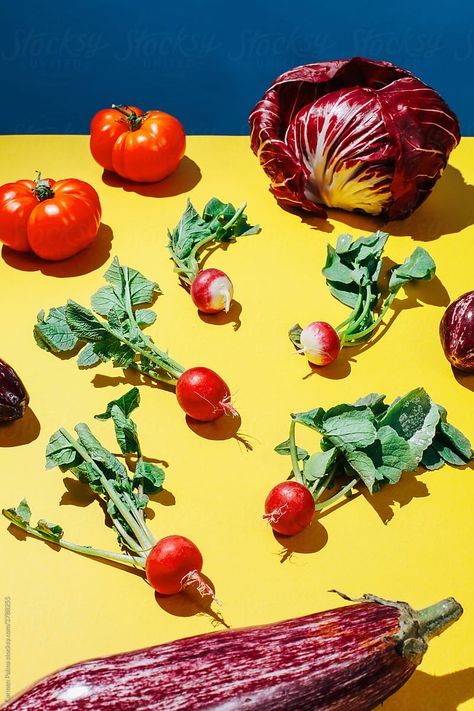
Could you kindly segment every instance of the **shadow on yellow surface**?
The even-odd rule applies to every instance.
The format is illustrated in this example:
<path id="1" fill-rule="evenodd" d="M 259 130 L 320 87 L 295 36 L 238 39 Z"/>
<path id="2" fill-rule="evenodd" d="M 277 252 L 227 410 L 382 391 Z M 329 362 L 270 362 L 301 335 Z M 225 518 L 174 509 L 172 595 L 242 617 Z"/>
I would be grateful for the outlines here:
<path id="1" fill-rule="evenodd" d="M 27 407 L 22 418 L 11 422 L 0 423 L 0 447 L 12 447 L 27 444 L 33 441 L 38 437 L 41 428 L 40 423 L 36 416 L 30 407 Z"/>
<path id="2" fill-rule="evenodd" d="M 212 627 L 222 626 L 228 629 L 230 626 L 225 620 L 222 614 L 216 608 L 220 604 L 209 595 L 204 596 L 200 594 L 194 586 L 190 586 L 178 593 L 173 595 L 161 595 L 155 591 L 155 599 L 158 605 L 166 612 L 172 615 L 182 617 L 190 617 L 196 615 L 204 615 L 210 618 Z M 205 575 L 201 573 L 201 576 L 210 589 L 215 593 L 215 589 L 211 580 Z"/>
<path id="3" fill-rule="evenodd" d="M 469 390 L 474 391 L 474 372 L 468 373 L 470 372 L 464 372 L 459 370 L 455 368 L 452 368 L 453 375 L 458 383 Z"/>
<path id="4" fill-rule="evenodd" d="M 16 269 L 28 272 L 39 271 L 44 275 L 62 278 L 73 277 L 87 274 L 99 268 L 109 259 L 113 235 L 113 231 L 109 225 L 101 223 L 95 241 L 86 249 L 74 256 L 58 262 L 44 260 L 31 253 L 17 252 L 5 246 L 2 249 L 2 256 L 6 264 Z"/>
<path id="5" fill-rule="evenodd" d="M 299 534 L 292 536 L 286 536 L 273 532 L 274 537 L 282 547 L 280 554 L 280 562 L 283 563 L 291 558 L 294 553 L 309 554 L 320 551 L 326 544 L 328 540 L 328 535 L 326 530 L 316 515 L 310 525 Z"/>
<path id="6" fill-rule="evenodd" d="M 138 183 L 125 179 L 114 173 L 104 170 L 102 177 L 103 182 L 107 185 L 112 187 L 121 188 L 127 192 L 133 192 L 146 197 L 162 198 L 176 196 L 190 191 L 198 184 L 201 179 L 201 172 L 199 166 L 191 159 L 185 155 L 176 170 L 173 174 L 159 182 L 153 183 Z"/>
<path id="7" fill-rule="evenodd" d="M 234 299 L 231 304 L 230 308 L 228 312 L 222 311 L 215 314 L 208 314 L 198 311 L 199 318 L 206 323 L 213 325 L 223 325 L 232 323 L 234 331 L 240 330 L 241 322 L 240 316 L 242 311 L 242 305 Z"/>
<path id="8" fill-rule="evenodd" d="M 441 179 L 437 182 L 431 194 L 424 203 L 417 208 L 413 214 L 402 220 L 387 221 L 381 218 L 354 212 L 349 212 L 338 209 L 328 209 L 328 219 L 342 223 L 356 229 L 365 230 L 368 234 L 380 230 L 385 231 L 392 235 L 409 236 L 418 241 L 431 241 L 444 235 L 457 233 L 474 224 L 474 186 L 466 183 L 462 174 L 458 169 L 448 165 Z M 330 233 L 334 231 L 333 225 L 329 221 L 299 212 L 302 222 L 311 226 L 319 231 Z"/>
<path id="9" fill-rule="evenodd" d="M 202 422 L 194 419 L 186 415 L 186 422 L 188 426 L 193 432 L 199 436 L 209 440 L 221 440 L 234 439 L 240 444 L 242 444 L 247 451 L 252 451 L 253 447 L 250 436 L 239 432 L 241 424 L 241 419 L 240 415 L 224 415 L 212 422 Z"/>
<path id="10" fill-rule="evenodd" d="M 424 475 L 429 476 L 430 472 L 423 470 L 419 470 L 416 472 L 404 472 L 400 481 L 392 485 L 388 484 L 375 494 L 371 495 L 365 487 L 361 488 L 361 492 L 385 525 L 395 516 L 394 507 L 396 503 L 400 509 L 410 503 L 414 498 L 424 498 L 429 496 L 429 491 L 425 482 L 420 480 L 417 476 Z"/>
<path id="11" fill-rule="evenodd" d="M 394 696 L 390 698 L 381 706 L 377 707 L 379 710 L 390 711 L 457 711 L 459 705 L 474 697 L 474 666 L 455 672 L 440 676 L 431 675 L 420 670 L 416 671 L 408 682 Z"/>
<path id="12" fill-rule="evenodd" d="M 156 381 L 129 368 L 128 370 L 122 371 L 120 375 L 114 376 L 110 376 L 99 373 L 95 374 L 91 381 L 95 388 L 100 388 L 125 384 L 136 386 L 143 385 L 154 388 L 159 388 L 166 391 L 174 393 L 175 391 L 175 386 L 164 382 Z"/>

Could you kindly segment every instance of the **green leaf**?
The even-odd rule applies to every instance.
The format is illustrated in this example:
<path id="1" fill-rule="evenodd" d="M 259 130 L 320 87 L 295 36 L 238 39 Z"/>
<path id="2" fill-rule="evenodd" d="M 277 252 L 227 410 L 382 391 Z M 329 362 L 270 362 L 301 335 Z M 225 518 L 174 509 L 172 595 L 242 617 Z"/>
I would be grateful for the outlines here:
<path id="1" fill-rule="evenodd" d="M 353 410 L 325 419 L 321 430 L 332 443 L 345 451 L 359 449 L 372 444 L 376 437 L 376 429 L 373 423 L 367 416 L 366 411 Z"/>
<path id="2" fill-rule="evenodd" d="M 355 240 L 353 246 L 356 253 L 355 261 L 360 264 L 371 261 L 375 268 L 375 262 L 378 262 L 383 252 L 384 248 L 390 234 L 381 231 L 377 231 L 368 237 L 361 237 Z"/>
<path id="3" fill-rule="evenodd" d="M 327 256 L 325 265 L 322 271 L 323 276 L 325 277 L 327 281 L 334 282 L 334 281 L 340 284 L 351 284 L 353 281 L 353 270 L 344 264 L 336 250 L 329 244 L 327 246 Z"/>
<path id="4" fill-rule="evenodd" d="M 111 285 L 107 285 L 102 287 L 92 295 L 91 300 L 92 308 L 98 313 L 106 317 L 112 308 L 118 309 L 122 313 L 125 311 L 121 300 Z"/>
<path id="5" fill-rule="evenodd" d="M 194 246 L 206 236 L 211 234 L 209 226 L 194 208 L 188 197 L 186 208 L 179 221 L 172 233 L 168 232 L 169 243 L 168 246 L 172 253 L 181 261 L 186 262 Z"/>
<path id="6" fill-rule="evenodd" d="M 143 326 L 152 325 L 155 321 L 157 316 L 155 312 L 149 309 L 140 309 L 135 312 L 135 318 L 139 326 Z"/>
<path id="7" fill-rule="evenodd" d="M 288 332 L 288 335 L 292 343 L 297 349 L 301 349 L 301 343 L 300 339 L 302 330 L 300 324 L 296 324 L 290 328 Z"/>
<path id="8" fill-rule="evenodd" d="M 119 298 L 119 303 L 124 305 L 126 292 L 129 294 L 132 306 L 135 306 L 152 302 L 155 293 L 160 293 L 160 289 L 157 283 L 149 280 L 138 271 L 130 267 L 121 265 L 117 257 L 115 257 L 103 277 L 113 286 L 116 294 Z"/>
<path id="9" fill-rule="evenodd" d="M 203 212 L 203 219 L 209 223 L 209 231 L 213 234 L 216 241 L 229 241 L 238 236 L 245 236 L 258 233 L 260 228 L 259 225 L 252 226 L 248 223 L 246 214 L 243 211 L 236 217 L 241 208 L 236 209 L 231 203 L 225 203 L 217 198 L 212 198 L 206 205 Z M 228 224 L 232 221 L 232 224 Z"/>
<path id="10" fill-rule="evenodd" d="M 357 450 L 345 450 L 344 456 L 351 469 L 355 471 L 372 494 L 373 487 L 376 479 L 376 469 L 370 457 L 365 452 Z"/>
<path id="11" fill-rule="evenodd" d="M 445 463 L 444 459 L 440 455 L 431 444 L 424 452 L 420 463 L 428 470 L 435 470 L 441 468 Z"/>
<path id="12" fill-rule="evenodd" d="M 274 449 L 275 452 L 281 455 L 290 455 L 290 440 L 288 439 L 276 446 Z M 298 461 L 302 460 L 306 460 L 309 456 L 308 451 L 300 447 L 296 448 L 297 453 L 297 457 Z"/>
<path id="13" fill-rule="evenodd" d="M 137 434 L 137 426 L 130 418 L 126 417 L 123 411 L 117 404 L 113 404 L 111 408 L 111 414 L 114 424 L 116 439 L 122 453 L 125 454 L 134 453 L 139 451 L 139 446 Z"/>
<path id="14" fill-rule="evenodd" d="M 389 291 L 392 293 L 397 292 L 401 286 L 411 281 L 418 280 L 429 280 L 433 278 L 436 270 L 436 266 L 434 261 L 427 251 L 421 247 L 417 247 L 414 251 L 402 264 L 395 267 L 392 271 L 389 283 Z"/>
<path id="15" fill-rule="evenodd" d="M 102 420 L 109 420 L 112 416 L 112 407 L 117 406 L 127 418 L 128 416 L 140 405 L 140 392 L 138 388 L 134 387 L 119 398 L 111 401 L 107 404 L 105 412 L 95 415 L 95 419 Z"/>
<path id="16" fill-rule="evenodd" d="M 66 320 L 65 311 L 65 307 L 53 307 L 46 317 L 43 310 L 38 315 L 36 324 L 34 327 L 34 336 L 38 345 L 45 350 L 56 353 L 72 351 L 78 345 L 78 339 L 71 330 Z"/>
<path id="17" fill-rule="evenodd" d="M 467 461 L 471 459 L 473 454 L 471 444 L 468 438 L 457 428 L 445 421 L 441 420 L 439 423 L 438 432 L 437 434 L 443 438 L 450 446 L 450 447 L 456 451 Z"/>
<path id="18" fill-rule="evenodd" d="M 366 396 L 360 398 L 353 404 L 358 407 L 363 406 L 369 407 L 376 416 L 380 415 L 385 412 L 388 406 L 384 401 L 386 396 L 381 394 L 375 393 L 371 393 Z"/>
<path id="19" fill-rule="evenodd" d="M 128 475 L 123 465 L 115 456 L 102 446 L 92 433 L 87 425 L 83 423 L 79 423 L 75 426 L 75 430 L 79 438 L 80 443 L 88 453 L 93 460 L 103 465 L 102 471 L 106 470 L 107 474 L 112 476 L 119 482 L 126 485 L 129 480 Z"/>
<path id="20" fill-rule="evenodd" d="M 59 542 L 59 541 L 63 536 L 64 532 L 62 527 L 57 524 L 53 524 L 49 523 L 42 519 L 38 521 L 36 528 L 41 533 L 45 534 Z"/>
<path id="21" fill-rule="evenodd" d="M 51 435 L 46 448 L 46 469 L 50 469 L 57 466 L 64 467 L 75 466 L 78 462 L 78 452 L 61 430 L 58 430 Z"/>
<path id="22" fill-rule="evenodd" d="M 309 411 L 300 413 L 291 414 L 291 418 L 296 422 L 300 423 L 307 426 L 312 429 L 314 429 L 319 432 L 321 432 L 322 421 L 325 414 L 325 410 L 319 407 Z"/>
<path id="23" fill-rule="evenodd" d="M 15 508 L 3 509 L 2 514 L 8 519 L 14 523 L 24 528 L 25 526 L 29 524 L 31 516 L 31 511 L 27 502 L 26 499 L 22 499 L 19 505 Z"/>
<path id="24" fill-rule="evenodd" d="M 364 450 L 370 457 L 376 468 L 376 478 L 380 484 L 387 483 L 395 483 L 399 481 L 403 471 L 415 471 L 417 467 L 418 463 L 417 459 L 414 455 L 407 441 L 402 437 L 390 426 L 382 426 L 377 433 L 377 438 L 371 446 Z"/>
<path id="25" fill-rule="evenodd" d="M 77 358 L 77 365 L 81 368 L 86 368 L 93 367 L 102 361 L 94 350 L 93 344 L 87 343 L 84 347 L 80 352 Z"/>
<path id="26" fill-rule="evenodd" d="M 337 448 L 333 448 L 325 452 L 318 452 L 310 456 L 305 462 L 303 472 L 304 477 L 307 482 L 317 481 L 330 473 L 337 458 Z"/>
<path id="27" fill-rule="evenodd" d="M 440 416 L 437 406 L 433 403 L 423 388 L 417 388 L 407 393 L 404 397 L 397 400 L 391 405 L 380 420 L 380 426 L 389 425 L 402 437 L 407 440 L 415 457 L 420 461 L 424 450 L 432 443 Z"/>
<path id="28" fill-rule="evenodd" d="M 137 463 L 133 480 L 134 486 L 137 486 L 142 483 L 145 494 L 153 494 L 161 491 L 163 482 L 165 478 L 165 473 L 163 469 L 150 462 L 145 462 L 140 458 Z"/>
<path id="29" fill-rule="evenodd" d="M 103 325 L 91 311 L 72 300 L 68 300 L 65 310 L 66 321 L 71 330 L 79 340 L 88 341 L 99 341 L 108 335 L 108 332 Z"/>
<path id="30" fill-rule="evenodd" d="M 441 458 L 448 464 L 455 466 L 465 466 L 468 462 L 465 458 L 461 457 L 456 451 L 452 449 L 448 443 L 441 440 L 435 437 L 432 443 L 433 448 L 437 451 Z"/>
<path id="31" fill-rule="evenodd" d="M 354 309 L 357 304 L 360 288 L 356 282 L 347 285 L 334 281 L 332 281 L 327 284 L 332 295 L 344 304 Z"/>

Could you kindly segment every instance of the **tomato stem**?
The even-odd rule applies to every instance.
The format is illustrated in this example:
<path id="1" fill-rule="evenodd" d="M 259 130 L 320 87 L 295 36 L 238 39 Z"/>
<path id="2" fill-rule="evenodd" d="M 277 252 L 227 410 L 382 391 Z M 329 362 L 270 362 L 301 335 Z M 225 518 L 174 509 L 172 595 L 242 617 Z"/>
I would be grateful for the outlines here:
<path id="1" fill-rule="evenodd" d="M 112 108 L 118 111 L 125 116 L 128 123 L 131 131 L 139 129 L 145 117 L 145 114 L 139 116 L 133 111 L 126 111 L 123 105 L 118 104 L 112 104 Z"/>
<path id="2" fill-rule="evenodd" d="M 50 181 L 46 179 L 41 179 L 41 171 L 36 171 L 37 175 L 35 179 L 35 186 L 33 190 L 34 194 L 40 202 L 44 201 L 44 200 L 53 198 L 55 194 L 50 184 Z"/>

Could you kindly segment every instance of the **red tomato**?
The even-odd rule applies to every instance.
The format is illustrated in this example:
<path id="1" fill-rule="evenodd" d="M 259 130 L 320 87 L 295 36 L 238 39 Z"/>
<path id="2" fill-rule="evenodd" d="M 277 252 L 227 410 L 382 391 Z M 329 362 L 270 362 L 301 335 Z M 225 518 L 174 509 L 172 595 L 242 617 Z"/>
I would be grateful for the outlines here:
<path id="1" fill-rule="evenodd" d="M 101 217 L 101 207 L 98 195 L 92 186 L 83 181 L 75 179 L 66 179 L 55 182 L 49 179 L 41 181 L 38 175 L 37 181 L 21 180 L 0 186 L 0 241 L 17 251 L 27 252 L 32 251 L 41 258 L 49 260 L 61 260 L 72 256 L 89 246 L 97 235 Z"/>
<path id="2" fill-rule="evenodd" d="M 137 182 L 155 182 L 163 179 L 175 171 L 185 152 L 185 133 L 182 125 L 174 116 L 158 111 L 152 111 L 145 113 L 134 106 L 114 106 L 110 109 L 101 110 L 92 119 L 91 126 L 90 149 L 95 160 L 107 170 L 112 171 L 127 179 Z"/>

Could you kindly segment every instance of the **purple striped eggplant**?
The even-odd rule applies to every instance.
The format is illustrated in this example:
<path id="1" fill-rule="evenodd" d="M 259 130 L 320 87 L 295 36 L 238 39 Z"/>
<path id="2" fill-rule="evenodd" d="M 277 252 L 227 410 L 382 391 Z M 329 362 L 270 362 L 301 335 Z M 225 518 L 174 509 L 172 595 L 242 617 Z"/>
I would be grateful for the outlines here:
<path id="1" fill-rule="evenodd" d="M 463 608 L 451 597 L 420 611 L 413 610 L 407 603 L 387 601 L 367 594 L 357 604 L 264 626 L 210 633 L 136 651 L 92 660 L 72 665 L 47 677 L 2 707 L 11 711 L 174 711 L 182 710 L 239 711 L 246 709 L 265 711 L 368 711 L 386 699 L 407 681 L 421 660 L 431 638 L 437 635 L 460 617 Z"/>
<path id="2" fill-rule="evenodd" d="M 440 325 L 440 339 L 446 357 L 453 366 L 463 371 L 474 371 L 474 291 L 470 291 L 461 296 L 449 305 L 442 318 Z"/>

